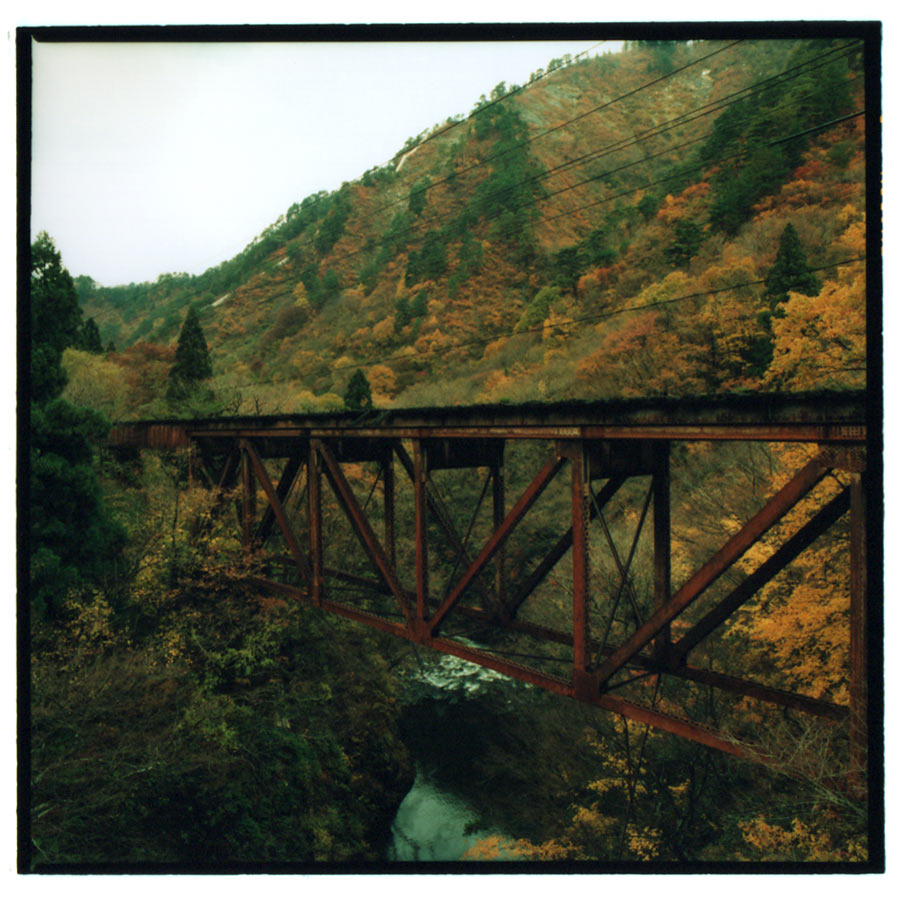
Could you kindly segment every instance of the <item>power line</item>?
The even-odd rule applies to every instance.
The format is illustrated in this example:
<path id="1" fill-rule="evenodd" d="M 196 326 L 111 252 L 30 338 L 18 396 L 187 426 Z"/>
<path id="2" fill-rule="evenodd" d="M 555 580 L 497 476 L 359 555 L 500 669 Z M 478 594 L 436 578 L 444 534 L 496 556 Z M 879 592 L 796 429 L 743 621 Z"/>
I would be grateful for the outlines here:
<path id="1" fill-rule="evenodd" d="M 738 40 L 698 58 L 668 73 L 643 84 L 638 87 L 544 131 L 528 137 L 516 146 L 486 157 L 473 164 L 430 184 L 426 190 L 430 190 L 448 183 L 462 175 L 471 172 L 507 155 L 515 149 L 521 149 L 536 140 L 570 125 L 590 115 L 608 108 L 621 101 L 637 94 L 683 71 L 743 42 Z M 412 190 L 397 199 L 377 208 L 371 212 L 373 216 L 409 200 L 416 191 Z M 342 259 L 362 251 L 351 251 L 337 257 L 335 261 Z M 420 222 L 399 233 L 404 234 L 422 226 Z M 468 118 L 472 118 L 483 112 L 486 106 L 474 111 Z M 510 92 L 490 105 L 506 99 L 514 92 Z M 361 237 L 357 233 L 350 232 L 349 237 Z M 312 240 L 304 245 L 312 246 Z"/>
<path id="2" fill-rule="evenodd" d="M 573 65 L 579 59 L 607 42 L 604 38 L 572 57 L 572 62 L 544 71 L 541 75 L 533 77 L 524 85 L 516 86 L 501 96 L 476 107 L 469 114 L 450 122 L 436 131 L 431 131 L 420 141 L 416 141 L 396 152 L 390 159 L 369 168 L 367 172 L 350 181 L 358 181 L 371 171 L 387 167 L 399 156 L 405 158 L 419 148 L 472 119 L 486 110 L 513 97 L 547 77 Z M 397 200 L 377 208 L 374 213 L 380 212 L 408 199 L 413 191 Z M 332 194 L 326 194 L 325 196 L 316 198 L 307 209 L 311 210 L 328 199 Z"/>
<path id="3" fill-rule="evenodd" d="M 782 83 L 811 72 L 836 60 L 823 58 L 842 53 L 849 56 L 859 45 L 844 45 L 839 48 L 830 50 L 820 56 L 792 68 L 790 78 L 784 78 L 784 73 L 763 80 L 703 106 L 697 108 L 640 133 L 641 137 L 624 139 L 599 150 L 592 151 L 577 160 L 570 160 L 539 175 L 530 177 L 487 194 L 484 200 L 496 199 L 530 183 L 542 180 L 579 162 L 587 162 L 607 154 L 639 145 L 674 128 L 689 124 L 705 116 L 729 107 L 767 90 L 775 79 Z M 672 153 L 709 136 L 709 132 L 702 138 L 695 139 L 595 176 L 554 192 L 548 196 L 554 196 L 590 182 L 596 181 L 667 153 Z M 425 221 L 416 222 L 392 235 L 393 239 L 402 238 L 418 231 L 422 231 L 448 221 L 448 217 L 432 217 Z M 362 247 L 330 257 L 332 262 L 338 262 L 367 251 Z M 643 186 L 648 187 L 696 171 L 701 170 L 706 166 L 698 166 Z M 545 196 L 531 199 L 512 208 L 519 209 L 538 204 L 549 198 Z M 808 92 L 781 109 L 802 103 L 812 92 Z M 639 188 L 616 195 L 615 199 L 644 188 Z M 722 160 L 707 161 L 705 165 L 725 161 L 734 157 L 727 157 Z M 828 127 L 830 123 L 825 123 L 805 133 Z M 559 216 L 543 219 L 543 221 L 552 221 L 567 214 L 563 213 Z M 799 134 L 782 139 L 782 142 L 803 135 Z M 351 232 L 349 236 L 359 238 L 358 234 Z M 595 203 L 579 208 L 585 210 Z M 603 200 L 596 203 L 607 202 Z"/>
<path id="4" fill-rule="evenodd" d="M 611 100 L 599 105 L 564 122 L 529 137 L 517 145 L 515 149 L 519 149 L 542 137 L 555 132 L 599 111 L 606 109 L 627 98 L 635 95 L 687 69 L 743 42 L 742 40 L 736 40 L 727 45 L 646 83 Z M 496 154 L 489 156 L 430 185 L 429 190 L 442 184 L 448 183 L 452 179 L 481 167 L 506 155 L 513 151 L 509 149 Z M 379 208 L 376 212 L 396 205 L 409 197 L 408 195 L 383 207 Z M 478 115 L 485 107 L 477 111 L 473 115 Z"/>
<path id="5" fill-rule="evenodd" d="M 550 222 L 617 199 L 657 186 L 692 173 L 703 171 L 712 165 L 735 161 L 747 157 L 749 150 L 683 169 L 675 173 L 645 184 L 637 188 L 624 191 L 618 194 L 589 203 L 575 209 L 549 217 L 543 219 L 544 222 Z M 835 124 L 865 115 L 865 108 L 835 120 L 830 123 L 825 123 L 808 130 L 777 141 L 769 141 L 768 145 L 773 146 L 793 138 L 803 136 L 814 131 L 819 131 Z"/>
<path id="6" fill-rule="evenodd" d="M 506 155 L 514 149 L 519 149 L 536 140 L 617 103 L 653 86 L 734 46 L 743 42 L 742 38 L 732 42 L 621 95 L 540 133 L 530 136 L 516 146 L 484 158 L 469 166 L 430 184 L 425 190 L 431 190 L 449 182 L 463 174 L 473 171 Z M 438 132 L 434 133 L 404 152 L 404 156 L 459 124 L 463 124 L 496 104 L 506 100 L 550 74 L 549 70 L 538 78 L 474 110 L 465 119 L 455 122 Z M 396 199 L 376 208 L 370 212 L 372 216 L 408 201 L 417 190 L 413 189 Z M 355 250 L 331 258 L 336 262 L 363 251 Z M 400 232 L 398 236 L 409 233 L 421 227 L 421 223 L 417 223 Z M 300 250 L 314 246 L 315 238 L 310 238 L 303 243 Z M 328 198 L 324 197 L 314 201 L 309 208 L 314 209 L 316 205 Z M 359 238 L 360 234 L 353 232 L 343 232 L 350 237 Z M 579 55 L 590 52 L 598 43 Z M 568 66 L 551 70 L 557 72 Z"/>
<path id="7" fill-rule="evenodd" d="M 661 306 L 722 292 L 765 283 L 765 278 L 720 289 L 708 290 L 685 296 L 638 306 L 625 308 L 608 313 L 602 313 L 571 319 L 568 324 L 577 324 L 588 321 L 600 320 L 629 312 Z M 709 161 L 701 165 L 689 168 L 642 186 L 545 219 L 550 221 L 579 212 L 583 210 L 645 189 L 705 168 L 711 165 Z M 471 346 L 484 346 L 500 338 L 543 331 L 543 326 L 511 333 L 501 332 L 489 338 L 482 338 L 443 345 L 442 351 L 459 349 Z M 390 356 L 360 361 L 343 366 L 332 366 L 330 371 L 338 371 L 386 362 L 409 360 L 409 355 L 394 354 Z M 861 110 L 788 137 L 768 143 L 779 143 L 850 120 L 864 114 L 866 110 Z M 811 271 L 820 271 L 864 260 L 865 256 L 811 269 Z M 261 384 L 277 384 L 286 382 L 255 382 L 228 386 L 234 388 L 257 386 Z M 722 163 L 739 157 L 745 154 L 735 154 L 714 162 Z M 562 324 L 553 327 L 558 329 L 563 328 Z"/>
<path id="8" fill-rule="evenodd" d="M 590 321 L 598 321 L 613 318 L 622 314 L 660 307 L 730 291 L 765 284 L 766 278 L 736 284 L 716 289 L 708 289 L 672 298 L 621 308 L 617 310 L 577 317 L 551 327 L 557 330 Z M 469 346 L 484 346 L 502 337 L 511 338 L 521 334 L 534 334 L 544 331 L 543 325 L 518 331 L 497 333 L 489 338 L 480 338 L 443 346 L 441 351 L 457 349 Z M 396 355 L 395 356 L 342 366 L 331 366 L 332 371 L 336 371 L 393 360 L 408 360 L 408 356 Z M 853 259 L 845 260 L 827 265 L 809 268 L 812 272 L 823 271 L 866 260 L 865 255 Z"/>
<path id="9" fill-rule="evenodd" d="M 607 320 L 628 313 L 652 309 L 749 287 L 764 285 L 767 279 L 763 278 L 730 285 L 726 287 L 705 289 L 676 297 L 572 318 L 552 326 L 554 330 L 568 329 L 563 336 L 567 336 L 573 327 L 587 322 Z M 448 344 L 441 347 L 442 352 L 476 346 L 485 346 L 501 338 L 511 338 L 521 335 L 541 333 L 545 329 L 543 325 L 511 332 L 498 332 L 488 337 L 483 337 Z M 341 366 L 330 366 L 330 371 L 340 371 L 394 361 L 410 361 L 410 357 L 402 353 L 359 361 Z M 825 265 L 810 268 L 811 272 L 825 271 L 865 260 L 866 255 Z M 270 381 L 245 383 L 226 386 L 232 388 L 251 387 L 292 383 L 288 381 Z"/>
<path id="10" fill-rule="evenodd" d="M 736 289 L 765 283 L 765 278 L 718 289 L 711 289 L 671 299 L 571 319 L 566 323 L 554 326 L 557 330 L 572 325 L 609 318 L 626 313 L 662 306 Z M 708 167 L 710 162 L 683 170 L 642 186 L 545 219 L 551 221 L 642 190 Z M 544 331 L 542 326 L 515 332 L 501 332 L 487 338 L 481 338 L 444 345 L 441 352 L 475 346 L 484 346 L 500 338 Z M 330 366 L 331 372 L 394 361 L 409 361 L 409 354 L 394 354 L 389 356 L 359 361 L 343 366 Z M 865 114 L 864 109 L 796 134 L 789 137 L 800 137 L 811 131 L 817 131 Z M 227 386 L 232 388 L 251 387 L 288 383 L 284 381 L 259 381 Z M 864 260 L 865 256 L 811 269 L 811 271 L 821 271 Z M 726 162 L 745 154 L 734 154 L 714 162 Z M 769 143 L 781 143 L 791 138 L 784 138 Z"/>

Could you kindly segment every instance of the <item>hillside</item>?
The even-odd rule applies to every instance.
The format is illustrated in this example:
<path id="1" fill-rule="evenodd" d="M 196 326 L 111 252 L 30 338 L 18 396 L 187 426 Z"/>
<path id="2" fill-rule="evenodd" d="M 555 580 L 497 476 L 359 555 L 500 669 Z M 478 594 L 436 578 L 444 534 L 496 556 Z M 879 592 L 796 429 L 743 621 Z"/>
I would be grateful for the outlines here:
<path id="1" fill-rule="evenodd" d="M 104 345 L 116 346 L 104 359 L 68 350 L 69 395 L 85 392 L 114 419 L 169 413 L 162 394 L 179 330 L 189 306 L 197 310 L 212 358 L 216 408 L 233 412 L 312 410 L 339 406 L 350 377 L 359 368 L 368 378 L 377 407 L 758 390 L 861 387 L 865 368 L 865 162 L 861 47 L 850 38 L 832 41 L 638 42 L 611 56 L 552 61 L 521 87 L 501 83 L 486 93 L 469 116 L 449 119 L 401 147 L 393 159 L 330 194 L 319 193 L 294 204 L 239 255 L 198 276 L 165 274 L 154 283 L 102 288 L 82 276 L 77 285 L 85 315 L 95 319 Z M 787 253 L 787 275 L 775 285 L 772 270 Z"/>

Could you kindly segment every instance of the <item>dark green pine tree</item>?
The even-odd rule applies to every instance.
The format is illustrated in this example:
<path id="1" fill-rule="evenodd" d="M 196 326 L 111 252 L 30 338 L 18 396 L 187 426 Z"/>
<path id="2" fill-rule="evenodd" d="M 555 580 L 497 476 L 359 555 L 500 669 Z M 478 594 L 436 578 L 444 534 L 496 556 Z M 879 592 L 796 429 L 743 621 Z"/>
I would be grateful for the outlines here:
<path id="1" fill-rule="evenodd" d="M 102 584 L 115 576 L 116 562 L 126 536 L 105 508 L 95 470 L 95 447 L 106 435 L 109 425 L 98 413 L 71 405 L 59 397 L 67 381 L 61 363 L 63 349 L 79 344 L 82 334 L 81 313 L 74 284 L 49 236 L 42 232 L 33 243 L 30 288 L 31 324 L 31 386 L 28 503 L 30 538 L 30 595 L 33 612 L 38 620 L 53 620 L 60 615 L 67 593 Z"/>
<path id="2" fill-rule="evenodd" d="M 94 319 L 90 318 L 85 320 L 80 335 L 79 348 L 85 351 L 96 354 L 100 354 L 104 352 L 98 327 Z"/>
<path id="3" fill-rule="evenodd" d="M 785 315 L 783 306 L 788 300 L 789 291 L 812 297 L 820 292 L 823 283 L 812 272 L 798 234 L 793 225 L 788 222 L 781 236 L 776 260 L 767 276 L 763 296 L 764 304 L 757 317 L 763 332 L 756 337 L 743 355 L 748 365 L 748 373 L 758 376 L 764 373 L 772 361 L 774 350 L 774 342 L 772 328 L 772 318 L 781 318 Z"/>
<path id="4" fill-rule="evenodd" d="M 397 333 L 401 332 L 404 327 L 410 323 L 411 319 L 411 308 L 409 300 L 406 295 L 400 295 L 395 302 L 394 321 L 394 329 Z"/>
<path id="5" fill-rule="evenodd" d="M 343 397 L 345 405 L 348 409 L 357 411 L 371 409 L 373 405 L 370 383 L 361 369 L 357 369 L 351 378 L 346 389 Z"/>
<path id="6" fill-rule="evenodd" d="M 766 279 L 764 298 L 773 314 L 777 315 L 776 308 L 788 301 L 788 293 L 792 291 L 809 296 L 816 296 L 822 288 L 822 283 L 812 272 L 798 234 L 793 225 L 788 222 L 781 236 L 777 257 Z"/>
<path id="7" fill-rule="evenodd" d="M 686 266 L 698 251 L 703 241 L 703 230 L 698 224 L 691 220 L 680 220 L 676 225 L 673 243 L 663 251 L 668 261 L 676 268 Z"/>
<path id="8" fill-rule="evenodd" d="M 196 311 L 190 307 L 180 333 L 174 363 L 169 373 L 167 389 L 167 397 L 171 400 L 183 400 L 204 381 L 212 377 L 212 369 L 208 349 Z"/>
<path id="9" fill-rule="evenodd" d="M 30 381 L 32 402 L 45 402 L 59 395 L 65 386 L 66 376 L 61 365 L 62 354 L 65 348 L 78 343 L 82 327 L 82 313 L 78 303 L 75 285 L 68 271 L 62 267 L 60 255 L 47 232 L 40 232 L 31 248 L 30 306 L 31 320 L 31 361 Z"/>

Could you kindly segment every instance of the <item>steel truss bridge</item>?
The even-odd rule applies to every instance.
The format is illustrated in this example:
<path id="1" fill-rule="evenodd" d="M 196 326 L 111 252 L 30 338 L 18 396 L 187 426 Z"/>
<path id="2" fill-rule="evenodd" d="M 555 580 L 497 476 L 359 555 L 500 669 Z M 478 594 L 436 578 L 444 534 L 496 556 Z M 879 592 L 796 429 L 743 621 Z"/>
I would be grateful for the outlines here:
<path id="1" fill-rule="evenodd" d="M 621 686 L 642 677 L 670 676 L 848 725 L 850 736 L 850 771 L 864 772 L 867 747 L 867 531 L 871 526 L 868 499 L 866 401 L 863 393 L 815 393 L 512 406 L 505 405 L 143 422 L 116 425 L 109 440 L 115 448 L 190 449 L 192 478 L 204 478 L 211 489 L 239 491 L 238 522 L 245 544 L 273 547 L 272 566 L 257 585 L 374 628 L 719 750 L 760 759 L 745 745 L 705 724 L 623 697 Z M 844 543 L 849 571 L 849 706 L 839 705 L 691 664 L 691 655 L 775 576 L 847 513 L 850 539 Z M 811 458 L 675 590 L 672 584 L 671 461 L 674 442 L 793 442 L 809 446 Z M 831 473 L 840 474 L 841 489 L 730 590 L 703 605 L 697 601 L 738 560 L 770 530 Z M 565 515 L 528 571 L 512 582 L 506 553 L 508 540 L 552 482 L 562 480 Z M 454 639 L 447 626 L 450 620 L 524 636 L 572 653 L 569 676 L 523 664 L 510 654 Z M 526 619 L 522 606 L 554 571 L 568 583 L 563 592 L 571 627 L 554 627 Z M 515 441 L 540 447 L 530 482 L 508 503 L 504 457 Z M 642 613 L 635 602 L 630 568 L 642 530 L 651 533 L 652 605 Z M 411 481 L 415 553 L 401 562 L 397 550 L 397 473 Z M 617 548 L 604 512 L 615 495 L 631 503 L 638 524 L 628 552 Z M 457 484 L 483 484 L 476 509 L 466 509 L 468 524 L 457 522 L 434 475 Z M 619 585 L 604 598 L 592 590 L 589 546 L 595 539 L 610 554 Z M 630 602 L 632 618 L 617 642 L 598 635 L 596 605 L 626 610 Z M 370 572 L 350 572 L 338 544 L 354 537 L 362 547 Z M 470 551 L 469 538 L 490 485 L 488 539 Z M 438 555 L 456 558 L 447 588 L 433 590 Z M 378 474 L 365 502 L 358 499 L 363 463 Z M 344 534 L 326 539 L 322 495 L 330 512 Z M 644 478 L 640 490 L 622 490 L 627 483 Z M 342 599 L 349 586 L 359 592 L 353 600 Z"/>

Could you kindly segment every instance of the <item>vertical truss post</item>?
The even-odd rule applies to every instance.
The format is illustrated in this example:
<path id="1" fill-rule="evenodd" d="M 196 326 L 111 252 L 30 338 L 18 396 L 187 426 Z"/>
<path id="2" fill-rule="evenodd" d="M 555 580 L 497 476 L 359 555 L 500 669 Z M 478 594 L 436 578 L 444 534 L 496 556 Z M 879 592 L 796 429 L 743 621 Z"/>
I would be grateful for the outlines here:
<path id="1" fill-rule="evenodd" d="M 671 595 L 671 550 L 670 493 L 670 445 L 668 441 L 659 441 L 654 446 L 654 472 L 652 477 L 654 525 L 654 590 L 655 608 L 659 609 L 667 604 Z M 664 658 L 671 642 L 671 632 L 668 623 L 654 640 L 654 651 L 659 658 Z"/>
<path id="2" fill-rule="evenodd" d="M 851 476 L 850 497 L 850 680 L 849 690 L 851 774 L 861 785 L 865 784 L 867 757 L 867 612 L 866 604 L 867 584 L 866 552 L 866 477 L 864 472 L 853 472 Z"/>
<path id="3" fill-rule="evenodd" d="M 502 466 L 491 466 L 491 473 L 493 496 L 493 532 L 498 531 L 505 518 L 505 480 Z M 505 565 L 505 545 L 499 549 L 495 558 L 495 582 L 496 610 L 500 613 L 506 609 L 506 597 L 504 571 Z"/>
<path id="4" fill-rule="evenodd" d="M 396 538 L 394 457 L 393 450 L 389 448 L 382 467 L 383 477 L 384 499 L 385 547 L 387 557 L 392 567 L 396 569 Z"/>
<path id="5" fill-rule="evenodd" d="M 589 676 L 587 670 L 590 643 L 588 613 L 589 573 L 590 486 L 584 442 L 580 440 L 570 443 L 571 477 L 572 564 L 574 674 L 573 681 L 576 697 L 585 698 L 591 693 Z"/>
<path id="6" fill-rule="evenodd" d="M 242 449 L 241 454 L 241 472 L 242 490 L 241 509 L 242 541 L 245 549 L 249 548 L 252 541 L 255 516 L 256 511 L 255 480 L 249 453 Z"/>
<path id="7" fill-rule="evenodd" d="M 427 465 L 426 452 L 420 440 L 416 439 L 413 442 L 413 452 L 416 562 L 416 627 L 422 637 L 427 629 L 426 620 L 428 613 L 427 599 L 428 595 L 428 545 L 427 522 Z"/>
<path id="8" fill-rule="evenodd" d="M 311 577 L 311 598 L 316 605 L 320 605 L 323 599 L 324 573 L 322 530 L 322 476 L 319 455 L 314 442 L 310 442 L 307 471 L 308 528 L 310 548 Z"/>

